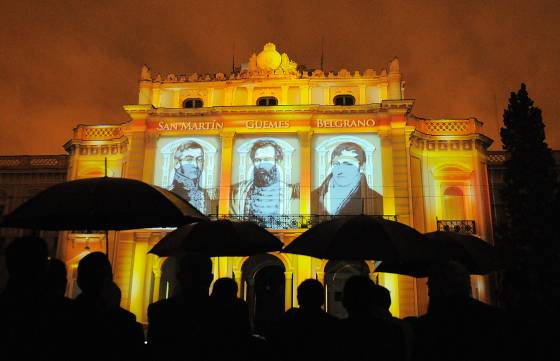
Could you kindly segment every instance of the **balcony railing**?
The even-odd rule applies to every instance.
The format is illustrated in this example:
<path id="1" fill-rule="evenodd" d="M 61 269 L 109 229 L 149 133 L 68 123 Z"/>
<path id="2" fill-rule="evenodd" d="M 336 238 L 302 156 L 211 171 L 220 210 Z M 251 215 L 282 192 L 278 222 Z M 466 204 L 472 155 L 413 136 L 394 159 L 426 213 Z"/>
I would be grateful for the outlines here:
<path id="1" fill-rule="evenodd" d="M 234 221 L 252 221 L 263 227 L 276 230 L 299 229 L 306 229 L 325 221 L 340 218 L 351 217 L 347 215 L 314 215 L 310 214 L 296 215 L 243 215 L 221 214 L 209 214 L 209 218 L 213 220 L 222 219 L 228 219 Z M 379 217 L 390 220 L 397 220 L 397 215 L 375 215 L 372 217 Z"/>
<path id="2" fill-rule="evenodd" d="M 463 233 L 476 234 L 476 226 L 474 220 L 437 220 L 437 231 L 458 232 Z"/>

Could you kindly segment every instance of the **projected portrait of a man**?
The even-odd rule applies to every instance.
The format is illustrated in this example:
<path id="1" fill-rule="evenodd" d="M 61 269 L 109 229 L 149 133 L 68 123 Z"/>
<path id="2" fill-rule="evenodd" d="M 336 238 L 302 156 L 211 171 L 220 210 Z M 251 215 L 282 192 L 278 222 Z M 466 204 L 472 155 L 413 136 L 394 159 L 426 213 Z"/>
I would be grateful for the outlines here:
<path id="1" fill-rule="evenodd" d="M 189 141 L 177 147 L 173 155 L 174 161 L 174 175 L 170 190 L 186 200 L 201 212 L 207 214 L 211 213 L 213 200 L 210 197 L 206 189 L 202 188 L 200 184 L 200 180 L 204 167 L 204 151 L 201 145 L 193 141 Z"/>
<path id="2" fill-rule="evenodd" d="M 362 171 L 366 158 L 365 152 L 358 144 L 351 142 L 345 142 L 336 146 L 331 153 L 330 166 L 331 171 L 322 182 L 320 186 L 312 191 L 312 213 L 320 215 L 347 215 L 368 214 L 383 215 L 383 209 L 382 196 L 371 188 L 369 186 L 366 178 Z"/>
<path id="3" fill-rule="evenodd" d="M 250 150 L 249 157 L 253 165 L 252 175 L 249 179 L 233 185 L 231 191 L 230 206 L 233 214 L 254 216 L 257 220 L 264 221 L 266 216 L 279 215 L 286 211 L 283 207 L 284 200 L 289 199 L 299 198 L 299 190 L 297 186 L 289 184 L 281 180 L 281 162 L 284 156 L 282 149 L 274 140 L 267 139 L 255 141 Z"/>

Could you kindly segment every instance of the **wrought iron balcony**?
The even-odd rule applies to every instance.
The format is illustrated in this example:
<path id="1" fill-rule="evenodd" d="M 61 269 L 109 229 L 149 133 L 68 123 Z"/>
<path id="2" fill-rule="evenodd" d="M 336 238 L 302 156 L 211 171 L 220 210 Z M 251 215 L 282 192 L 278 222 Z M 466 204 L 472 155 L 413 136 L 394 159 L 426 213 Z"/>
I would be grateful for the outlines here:
<path id="1" fill-rule="evenodd" d="M 439 231 L 456 232 L 472 234 L 476 234 L 476 226 L 474 220 L 437 220 L 437 230 Z"/>
<path id="2" fill-rule="evenodd" d="M 209 218 L 213 220 L 222 219 L 228 219 L 234 221 L 251 221 L 256 223 L 263 227 L 276 230 L 299 229 L 306 229 L 325 221 L 340 218 L 351 217 L 347 215 L 319 215 L 311 214 L 289 215 L 243 215 L 221 214 L 208 214 Z M 397 221 L 397 215 L 374 215 L 374 217 L 381 217 L 385 219 Z"/>

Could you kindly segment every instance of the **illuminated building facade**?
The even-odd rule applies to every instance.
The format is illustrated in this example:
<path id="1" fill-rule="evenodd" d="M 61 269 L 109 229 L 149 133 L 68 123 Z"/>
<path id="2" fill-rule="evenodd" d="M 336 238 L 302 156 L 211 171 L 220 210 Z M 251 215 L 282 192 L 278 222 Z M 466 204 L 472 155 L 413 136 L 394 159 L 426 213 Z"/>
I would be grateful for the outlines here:
<path id="1" fill-rule="evenodd" d="M 406 99 L 398 58 L 392 59 L 387 70 L 322 72 L 304 70 L 270 43 L 233 74 L 154 75 L 146 66 L 141 71 L 138 104 L 123 106 L 130 119 L 121 125 L 78 126 L 65 148 L 70 153 L 69 180 L 103 175 L 106 157 L 109 176 L 135 178 L 173 190 L 206 214 L 237 219 L 250 219 L 268 227 L 286 244 L 323 216 L 358 214 L 362 213 L 380 215 L 408 224 L 423 232 L 451 225 L 492 240 L 490 201 L 487 184 L 487 148 L 492 141 L 481 133 L 482 123 L 475 119 L 422 119 L 411 115 L 413 100 Z M 400 317 L 425 313 L 427 299 L 425 281 L 403 276 L 374 273 L 374 262 L 328 261 L 286 254 L 271 254 L 252 257 L 222 257 L 213 259 L 215 277 L 233 277 L 240 286 L 240 294 L 247 299 L 256 320 L 270 318 L 296 304 L 295 289 L 306 278 L 317 278 L 327 285 L 327 310 L 338 316 L 345 315 L 339 298 L 344 280 L 356 273 L 368 274 L 391 290 L 393 301 L 392 312 Z M 143 229 L 109 234 L 109 251 L 117 284 L 122 288 L 123 303 L 145 323 L 147 304 L 173 293 L 173 261 L 146 254 L 169 230 Z M 86 248 L 104 250 L 103 234 L 67 234 L 60 245 L 59 254 L 74 269 Z M 484 277 L 475 277 L 473 281 L 475 297 L 489 301 L 489 291 Z M 260 314 L 258 303 L 267 304 L 266 314 Z"/>
<path id="2" fill-rule="evenodd" d="M 16 156 L 0 156 L 0 218 L 10 212 L 42 190 L 58 183 L 65 182 L 67 175 L 68 155 L 38 155 L 34 156 L 18 155 Z M 4 260 L 4 251 L 7 245 L 17 237 L 33 234 L 31 230 L 11 228 L 0 228 L 0 293 L 4 288 L 7 282 L 8 276 Z M 41 231 L 36 234 L 47 241 L 50 256 L 55 256 L 57 251 L 58 232 L 50 231 Z"/>

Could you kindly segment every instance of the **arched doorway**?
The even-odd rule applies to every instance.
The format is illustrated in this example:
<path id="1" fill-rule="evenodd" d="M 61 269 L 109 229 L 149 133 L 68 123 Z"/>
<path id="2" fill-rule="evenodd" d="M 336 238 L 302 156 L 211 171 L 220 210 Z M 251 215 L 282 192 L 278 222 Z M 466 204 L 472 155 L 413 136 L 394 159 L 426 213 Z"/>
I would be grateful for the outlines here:
<path id="1" fill-rule="evenodd" d="M 174 295 L 177 291 L 177 287 L 178 285 L 176 277 L 177 267 L 177 261 L 175 257 L 169 257 L 163 262 L 161 269 L 161 273 L 160 286 L 158 291 L 160 300 L 169 298 Z"/>
<path id="2" fill-rule="evenodd" d="M 328 313 L 336 317 L 341 318 L 348 317 L 342 303 L 342 298 L 344 286 L 347 280 L 354 275 L 363 275 L 368 276 L 370 272 L 368 265 L 363 261 L 329 261 L 325 267 L 325 280 L 327 297 L 326 298 L 326 308 Z"/>
<path id="3" fill-rule="evenodd" d="M 285 268 L 282 262 L 277 257 L 267 254 L 252 256 L 245 261 L 242 267 L 242 275 L 246 299 L 249 309 L 251 321 L 255 333 L 265 336 L 269 333 L 270 327 L 284 314 L 285 274 Z"/>

